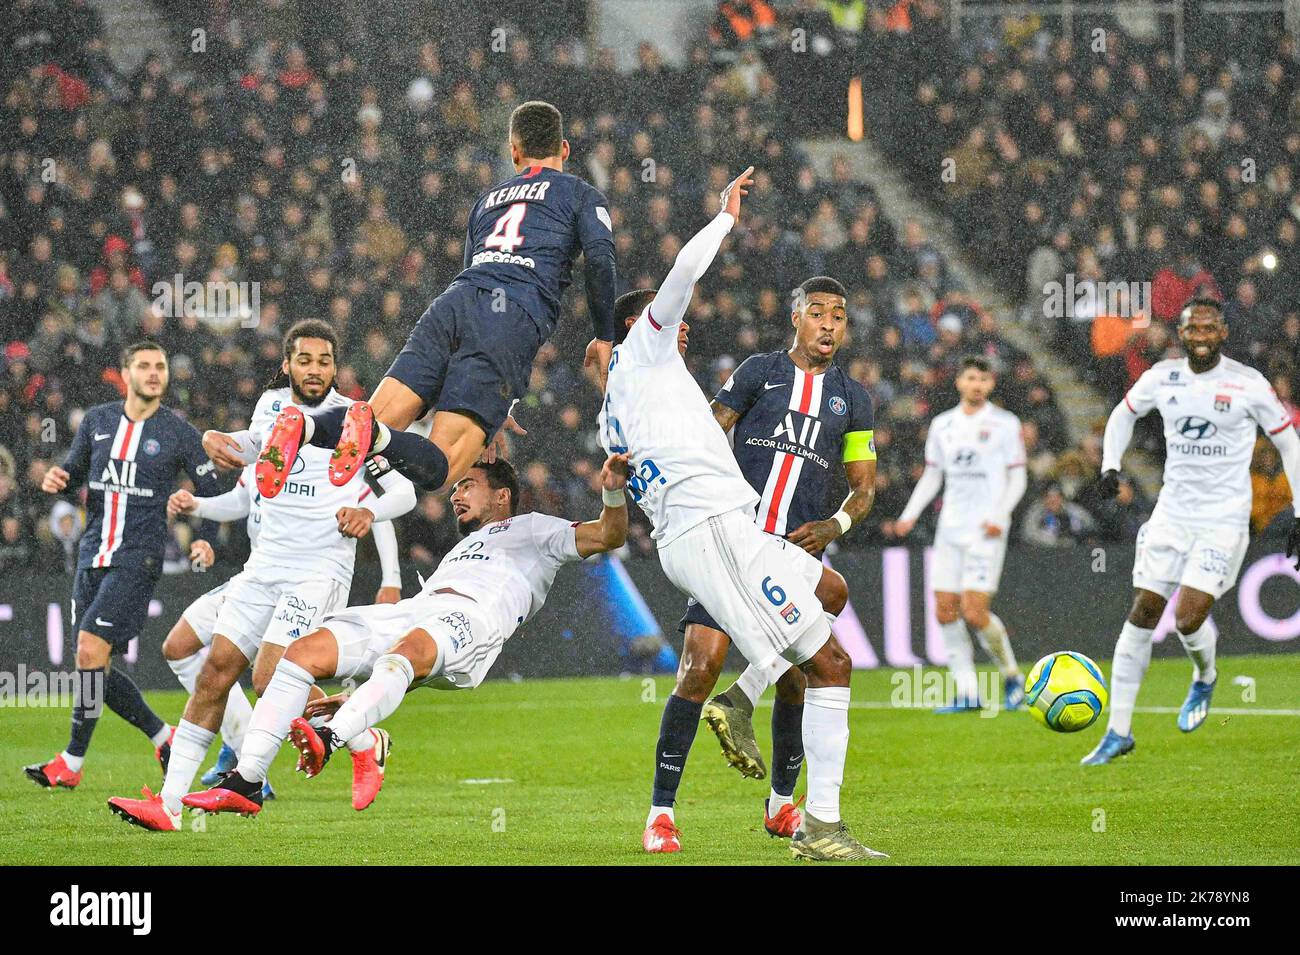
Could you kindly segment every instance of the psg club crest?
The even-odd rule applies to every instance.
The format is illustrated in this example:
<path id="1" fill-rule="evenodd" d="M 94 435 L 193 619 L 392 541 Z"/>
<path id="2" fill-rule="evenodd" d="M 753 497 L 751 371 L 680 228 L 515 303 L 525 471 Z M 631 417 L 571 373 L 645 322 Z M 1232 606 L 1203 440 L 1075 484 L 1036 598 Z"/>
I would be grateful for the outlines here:
<path id="1" fill-rule="evenodd" d="M 1214 401 L 1214 409 L 1219 412 L 1226 412 L 1230 411 L 1231 403 L 1231 396 L 1223 394 L 1216 394 Z"/>
<path id="2" fill-rule="evenodd" d="M 792 602 L 780 611 L 782 617 L 788 625 L 792 625 L 800 619 L 801 614 L 797 607 Z"/>
<path id="3" fill-rule="evenodd" d="M 142 448 L 147 456 L 156 456 L 161 450 L 159 442 L 155 439 L 149 438 L 142 443 Z"/>
<path id="4" fill-rule="evenodd" d="M 847 407 L 845 400 L 839 396 L 832 396 L 829 401 L 829 408 L 834 414 L 843 416 L 846 413 Z"/>

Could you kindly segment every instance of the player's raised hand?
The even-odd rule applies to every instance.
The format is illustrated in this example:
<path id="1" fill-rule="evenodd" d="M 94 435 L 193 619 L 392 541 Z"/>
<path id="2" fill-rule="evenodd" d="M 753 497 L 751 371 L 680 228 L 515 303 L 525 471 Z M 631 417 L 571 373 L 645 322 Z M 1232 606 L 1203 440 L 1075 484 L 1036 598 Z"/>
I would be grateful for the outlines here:
<path id="1" fill-rule="evenodd" d="M 605 390 L 607 384 L 609 365 L 612 354 L 612 342 L 593 338 L 586 347 L 584 358 L 584 368 L 594 367 L 601 391 Z"/>
<path id="2" fill-rule="evenodd" d="M 720 195 L 721 201 L 721 211 L 731 214 L 734 219 L 739 219 L 741 200 L 743 196 L 747 195 L 749 186 L 753 184 L 754 167 L 751 165 L 725 188 Z"/>
<path id="3" fill-rule="evenodd" d="M 62 492 L 66 487 L 70 478 L 69 472 L 60 467 L 52 466 L 46 472 L 42 480 L 41 489 L 46 493 L 54 494 Z"/>
<path id="4" fill-rule="evenodd" d="M 1096 483 L 1096 493 L 1101 500 L 1112 500 L 1119 492 L 1119 470 L 1111 469 L 1102 473 Z"/>
<path id="5" fill-rule="evenodd" d="M 529 433 L 519 425 L 514 416 L 510 414 L 485 448 L 482 456 L 484 461 L 489 464 L 494 463 L 498 458 L 504 460 L 509 457 L 509 445 L 506 432 L 521 436 L 525 436 Z"/>
<path id="6" fill-rule="evenodd" d="M 219 431 L 209 430 L 203 433 L 202 444 L 205 452 L 212 461 L 220 468 L 227 470 L 242 469 L 246 463 L 239 454 L 239 445 L 230 435 Z"/>
<path id="7" fill-rule="evenodd" d="M 394 604 L 400 601 L 401 597 L 401 590 L 397 587 L 387 587 L 381 586 L 376 593 L 374 600 L 374 604 Z"/>
<path id="8" fill-rule="evenodd" d="M 787 538 L 790 542 L 812 554 L 818 553 L 826 548 L 830 543 L 841 535 L 841 528 L 839 523 L 833 519 L 817 521 L 811 521 L 804 524 L 787 534 Z"/>
<path id="9" fill-rule="evenodd" d="M 185 489 L 179 489 L 171 494 L 167 503 L 167 513 L 170 517 L 193 514 L 197 508 L 197 501 L 191 492 Z"/>
<path id="10" fill-rule="evenodd" d="M 339 532 L 345 537 L 360 538 L 369 532 L 374 520 L 374 514 L 366 508 L 342 507 L 336 514 Z"/>
<path id="11" fill-rule="evenodd" d="M 213 566 L 215 562 L 215 552 L 210 543 L 205 540 L 194 540 L 191 545 L 189 555 L 192 569 L 199 571 L 204 571 Z"/>
<path id="12" fill-rule="evenodd" d="M 630 456 L 626 453 L 610 454 L 601 469 L 601 482 L 602 490 L 617 491 L 625 488 L 630 468 Z"/>

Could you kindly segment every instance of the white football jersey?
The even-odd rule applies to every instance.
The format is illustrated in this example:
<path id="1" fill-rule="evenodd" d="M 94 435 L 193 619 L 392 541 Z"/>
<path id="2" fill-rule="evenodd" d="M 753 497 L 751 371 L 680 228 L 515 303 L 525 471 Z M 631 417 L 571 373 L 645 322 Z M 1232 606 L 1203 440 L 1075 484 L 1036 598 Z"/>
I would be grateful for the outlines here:
<path id="1" fill-rule="evenodd" d="M 306 445 L 302 446 L 284 486 L 276 497 L 253 503 L 260 516 L 257 542 L 245 567 L 279 578 L 332 579 L 350 585 L 355 561 L 356 539 L 340 535 L 335 515 L 341 507 L 357 505 L 371 494 L 370 486 L 359 476 L 340 488 L 330 482 L 327 471 L 332 450 Z M 293 403 L 289 387 L 267 390 L 258 401 L 249 428 L 265 442 L 280 410 Z M 350 405 L 353 401 L 331 390 L 318 409 Z"/>
<path id="2" fill-rule="evenodd" d="M 1182 523 L 1242 526 L 1248 525 L 1252 499 L 1250 464 L 1259 426 L 1272 435 L 1292 425 L 1290 417 L 1264 376 L 1257 370 L 1223 355 L 1213 370 L 1200 374 L 1192 373 L 1186 358 L 1162 360 L 1143 373 L 1124 398 L 1129 409 L 1139 417 L 1157 409 L 1163 420 L 1166 449 L 1164 480 L 1152 517 Z"/>
<path id="3" fill-rule="evenodd" d="M 581 560 L 576 543 L 576 523 L 540 513 L 527 513 L 483 526 L 460 541 L 442 560 L 430 578 L 423 582 L 422 593 L 430 593 L 442 588 L 450 588 L 480 604 L 485 614 L 497 623 L 502 634 L 508 637 L 542 607 L 559 568 L 565 564 Z"/>
<path id="4" fill-rule="evenodd" d="M 1025 465 L 1025 455 L 1020 420 L 1012 413 L 987 401 L 975 414 L 966 414 L 961 405 L 935 416 L 929 427 L 924 453 L 926 465 L 942 470 L 944 477 L 943 501 L 936 531 L 955 540 L 978 533 L 985 521 L 1004 519 L 996 512 L 1008 485 L 1008 469 Z"/>
<path id="5" fill-rule="evenodd" d="M 244 468 L 238 481 L 238 485 L 248 498 L 249 502 L 249 511 L 246 521 L 246 530 L 250 544 L 250 550 L 256 547 L 261 525 L 261 497 L 257 490 L 256 479 L 256 462 Z"/>
<path id="6" fill-rule="evenodd" d="M 712 414 L 708 400 L 685 365 L 677 347 L 678 325 L 660 326 L 653 319 L 653 300 L 620 345 L 614 348 L 599 425 L 601 443 L 609 453 L 628 452 L 632 463 L 627 488 L 653 524 L 652 536 L 661 547 L 708 518 L 742 507 L 753 509 L 760 497 L 744 478 L 727 437 Z"/>

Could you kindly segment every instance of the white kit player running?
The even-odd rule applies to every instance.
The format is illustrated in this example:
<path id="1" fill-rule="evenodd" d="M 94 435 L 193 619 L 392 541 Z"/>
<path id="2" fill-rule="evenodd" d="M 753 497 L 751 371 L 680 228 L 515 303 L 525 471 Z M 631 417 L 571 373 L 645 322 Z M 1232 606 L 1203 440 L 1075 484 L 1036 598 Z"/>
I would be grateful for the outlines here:
<path id="1" fill-rule="evenodd" d="M 601 472 L 604 506 L 598 520 L 579 523 L 537 513 L 518 514 L 518 480 L 508 460 L 480 461 L 454 486 L 450 501 L 463 539 L 445 556 L 418 595 L 393 605 L 357 607 L 327 616 L 312 633 L 294 643 L 279 664 L 266 691 L 255 708 L 237 769 L 212 790 L 185 796 L 184 804 L 209 812 L 236 812 L 252 816 L 261 811 L 262 781 L 287 732 L 301 754 L 301 766 L 309 777 L 317 775 L 340 742 L 365 732 L 395 712 L 408 691 L 421 685 L 441 689 L 472 689 L 482 682 L 507 640 L 541 608 L 561 566 L 622 547 L 627 533 L 626 456 L 610 455 Z M 349 697 L 335 697 L 310 707 L 313 714 L 335 711 L 319 730 L 301 715 L 317 680 L 333 678 L 367 678 Z"/>
<path id="2" fill-rule="evenodd" d="M 762 531 L 753 518 L 758 496 L 743 475 L 706 398 L 683 361 L 684 316 L 697 281 L 703 276 L 736 220 L 753 172 L 752 166 L 722 192 L 722 211 L 682 248 L 660 290 L 628 292 L 616 302 L 616 334 L 624 338 L 613 351 L 600 423 L 600 439 L 608 451 L 630 455 L 629 490 L 651 521 L 662 569 L 679 590 L 703 604 L 750 662 L 762 668 L 784 668 L 783 660 L 803 667 L 808 681 L 802 727 L 808 770 L 807 813 L 791 844 L 794 855 L 814 859 L 862 859 L 882 856 L 857 842 L 840 819 L 840 791 L 848 742 L 850 659 L 833 637 L 815 592 L 823 565 L 799 547 Z M 663 851 L 663 843 L 680 841 L 671 806 L 652 806 L 642 841 L 647 851 Z"/>
<path id="3" fill-rule="evenodd" d="M 330 451 L 310 448 L 278 497 L 262 502 L 258 541 L 242 571 L 229 581 L 212 630 L 216 631 L 173 741 L 173 752 L 160 795 L 145 791 L 145 799 L 110 798 L 109 808 L 128 822 L 163 832 L 180 829 L 181 797 L 187 793 L 222 720 L 230 688 L 252 661 L 258 660 L 263 670 L 253 672 L 254 690 L 261 694 L 284 648 L 311 630 L 322 616 L 346 606 L 355 559 L 356 538 L 366 535 L 375 521 L 390 520 L 410 510 L 415 502 L 414 486 L 394 472 L 339 488 L 327 479 Z M 283 372 L 292 378 L 292 398 L 324 406 L 351 401 L 333 391 L 335 336 L 324 322 L 309 320 L 297 323 L 285 334 Z M 241 468 L 255 460 L 259 440 L 267 435 L 287 394 L 266 393 L 256 406 L 249 432 L 234 436 L 241 447 L 234 460 Z M 360 747 L 386 747 L 385 739 L 356 740 Z"/>
<path id="4" fill-rule="evenodd" d="M 1166 448 L 1163 485 L 1150 520 L 1139 529 L 1133 571 L 1134 601 L 1118 640 L 1112 664 L 1109 727 L 1097 747 L 1081 760 L 1086 765 L 1102 765 L 1135 749 L 1131 724 L 1139 688 L 1151 659 L 1153 632 L 1176 589 L 1175 629 L 1194 666 L 1192 685 L 1176 720 L 1180 730 L 1191 733 L 1207 716 L 1216 679 L 1216 633 L 1208 619 L 1214 603 L 1235 584 L 1247 547 L 1252 496 L 1250 465 L 1259 428 L 1274 442 L 1293 493 L 1300 484 L 1300 442 L 1289 414 L 1260 372 L 1220 353 L 1229 332 L 1218 300 L 1197 296 L 1181 311 L 1178 332 L 1187 357 L 1157 362 L 1140 377 L 1110 416 L 1105 432 L 1099 495 L 1112 498 L 1118 490 L 1120 465 L 1138 419 L 1155 409 L 1162 417 Z M 1300 544 L 1300 522 L 1294 521 L 1287 542 L 1287 557 L 1295 555 Z"/>
<path id="5" fill-rule="evenodd" d="M 930 581 L 955 693 L 949 703 L 936 709 L 937 714 L 976 711 L 981 709 L 970 629 L 998 666 L 1004 681 L 1003 706 L 1017 710 L 1024 701 L 1024 681 L 1002 620 L 989 609 L 1001 577 L 1012 513 L 1026 490 L 1025 452 L 1019 418 L 987 400 L 997 381 L 987 360 L 976 355 L 961 360 L 955 382 L 960 399 L 958 406 L 936 416 L 930 423 L 924 453 L 926 467 L 894 529 L 902 537 L 910 533 L 920 515 L 943 487 L 943 500 L 934 541 Z M 983 705 L 996 705 L 996 700 L 986 700 Z"/>

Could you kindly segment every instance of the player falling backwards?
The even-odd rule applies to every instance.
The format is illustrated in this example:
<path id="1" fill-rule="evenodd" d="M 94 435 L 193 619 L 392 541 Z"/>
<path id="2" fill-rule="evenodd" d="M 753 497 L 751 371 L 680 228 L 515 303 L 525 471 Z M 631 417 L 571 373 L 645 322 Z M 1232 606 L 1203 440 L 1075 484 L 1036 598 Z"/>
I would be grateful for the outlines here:
<path id="1" fill-rule="evenodd" d="M 41 786 L 75 788 L 81 780 L 84 759 L 104 704 L 149 737 L 166 772 L 172 730 L 148 705 L 128 675 L 110 662 L 113 655 L 124 652 L 148 619 L 148 607 L 161 570 L 167 531 L 166 501 L 182 468 L 202 495 L 216 494 L 219 489 L 215 470 L 203 450 L 199 432 L 160 402 L 170 380 L 166 353 L 159 345 L 145 340 L 124 349 L 120 369 L 126 388 L 126 399 L 92 407 L 85 413 L 63 466 L 49 468 L 41 487 L 50 494 L 65 493 L 87 483 L 87 528 L 81 539 L 72 600 L 73 625 L 77 634 L 77 679 L 69 742 L 65 750 L 46 763 L 24 767 L 26 775 Z M 211 549 L 197 540 L 191 552 L 192 560 L 210 559 Z"/>
<path id="2" fill-rule="evenodd" d="M 601 472 L 604 505 L 598 519 L 581 524 L 538 513 L 518 514 L 518 483 L 512 466 L 504 459 L 476 464 L 455 486 L 450 500 L 463 539 L 445 556 L 417 596 L 388 605 L 353 608 L 327 616 L 312 633 L 292 644 L 255 709 L 237 767 L 212 789 L 184 797 L 185 804 L 206 811 L 255 815 L 261 810 L 263 778 L 288 732 L 309 778 L 318 774 L 341 742 L 363 733 L 395 712 L 409 690 L 423 685 L 439 689 L 472 689 L 481 683 L 507 640 L 542 607 L 560 566 L 622 547 L 627 533 L 626 456 L 610 455 Z M 312 705 L 316 713 L 338 708 L 319 730 L 301 716 L 317 680 L 336 678 L 367 678 L 348 698 L 337 697 Z"/>
<path id="3" fill-rule="evenodd" d="M 313 448 L 304 452 L 282 495 L 261 503 L 262 524 L 257 543 L 242 571 L 230 580 L 212 629 L 215 633 L 172 743 L 172 754 L 160 795 L 145 790 L 145 799 L 110 798 L 109 808 L 127 821 L 160 832 L 180 829 L 181 797 L 187 793 L 221 722 L 230 690 L 250 663 L 256 662 L 253 678 L 254 690 L 261 695 L 286 647 L 314 627 L 325 614 L 346 607 L 355 559 L 356 539 L 366 534 L 375 520 L 390 520 L 410 510 L 416 500 L 411 482 L 392 472 L 375 477 L 369 467 L 365 483 L 337 488 L 326 479 L 329 451 Z M 282 370 L 292 378 L 292 396 L 307 406 L 350 402 L 334 390 L 336 339 L 330 326 L 318 320 L 297 322 L 285 336 Z M 372 801 L 379 788 L 388 744 L 386 736 L 368 733 L 348 742 L 354 752 L 372 751 L 374 760 L 366 759 L 362 794 Z M 268 433 L 282 397 L 270 391 L 262 396 L 252 417 L 250 431 L 237 436 L 244 455 L 250 462 L 256 451 L 255 437 Z"/>
<path id="4" fill-rule="evenodd" d="M 1015 710 L 1024 704 L 1024 681 L 1002 619 L 989 608 L 997 591 L 1006 552 L 1011 515 L 1026 490 L 1025 452 L 1019 418 L 987 400 L 997 382 L 987 359 L 971 355 L 960 362 L 955 384 L 961 402 L 930 421 L 925 448 L 925 469 L 895 526 L 902 537 L 910 533 L 922 511 L 944 487 L 943 505 L 936 530 L 930 583 L 955 691 L 953 701 L 936 709 L 937 714 L 980 710 L 973 646 L 968 631 L 973 631 L 1003 675 L 1005 708 Z"/>
<path id="5" fill-rule="evenodd" d="M 844 287 L 833 278 L 821 276 L 808 279 L 797 288 L 791 321 L 796 333 L 792 348 L 753 356 L 743 362 L 711 402 L 712 415 L 725 432 L 733 432 L 736 462 L 752 489 L 761 494 L 754 520 L 764 532 L 786 538 L 820 560 L 824 548 L 868 513 L 874 500 L 876 470 L 871 399 L 864 388 L 832 363 L 848 330 Z M 754 705 L 775 677 L 777 690 L 772 716 L 773 764 L 771 792 L 764 806 L 764 826 L 772 836 L 792 837 L 803 817 L 793 802 L 793 792 L 803 761 L 802 718 L 806 680 L 801 670 L 781 658 L 773 671 L 750 665 L 732 687 L 705 704 L 725 663 L 730 639 L 701 603 L 690 600 L 681 624 L 686 638 L 676 684 L 662 717 L 652 800 L 653 806 L 673 806 L 701 714 L 721 741 L 724 757 L 744 775 L 762 779 L 767 773 L 751 726 Z M 825 566 L 815 592 L 831 621 L 847 602 L 847 585 L 838 573 Z M 852 493 L 836 512 L 830 497 L 836 460 L 841 462 Z M 656 840 L 653 851 L 676 851 L 678 840 Z"/>
<path id="6" fill-rule="evenodd" d="M 769 669 L 781 658 L 801 666 L 807 679 L 802 731 L 808 767 L 808 804 L 791 846 L 796 856 L 812 859 L 862 859 L 882 856 L 858 842 L 840 819 L 839 797 L 847 748 L 850 660 L 832 635 L 815 592 L 824 565 L 794 544 L 764 532 L 753 521 L 758 495 L 746 481 L 705 397 L 682 360 L 686 330 L 682 320 L 695 287 L 735 222 L 753 171 L 752 166 L 722 192 L 722 212 L 683 247 L 660 289 L 627 293 L 616 302 L 616 326 L 624 336 L 613 352 L 600 420 L 600 438 L 609 452 L 630 455 L 629 489 L 652 523 L 661 565 L 671 582 L 705 607 L 751 663 Z M 651 806 L 642 845 L 651 852 L 680 841 L 671 806 Z"/>
<path id="7" fill-rule="evenodd" d="M 1251 502 L 1250 463 L 1259 427 L 1267 433 L 1278 450 L 1293 493 L 1300 484 L 1300 440 L 1289 416 L 1262 373 L 1220 353 L 1228 332 L 1220 302 L 1210 297 L 1195 297 L 1181 310 L 1178 333 L 1187 357 L 1160 361 L 1144 372 L 1110 416 L 1105 432 L 1099 493 L 1110 498 L 1117 492 L 1122 458 L 1138 419 L 1156 409 L 1162 417 L 1166 446 L 1164 481 L 1152 516 L 1138 532 L 1133 572 L 1134 601 L 1118 640 L 1112 665 L 1109 727 L 1097 747 L 1081 760 L 1086 765 L 1101 765 L 1135 749 L 1131 723 L 1140 684 L 1150 662 L 1153 632 L 1176 589 L 1175 629 L 1194 666 L 1192 685 L 1176 719 L 1180 730 L 1191 733 L 1206 720 L 1217 676 L 1215 632 L 1207 622 L 1214 602 L 1235 584 L 1247 547 Z M 1300 551 L 1300 523 L 1297 519 L 1288 533 L 1287 557 Z"/>
<path id="8" fill-rule="evenodd" d="M 424 313 L 370 401 L 306 416 L 297 408 L 284 410 L 257 465 L 259 491 L 268 499 L 281 492 L 302 442 L 335 450 L 329 480 L 340 486 L 355 476 L 365 455 L 382 452 L 391 465 L 424 489 L 434 491 L 462 477 L 507 420 L 512 401 L 526 392 L 534 356 L 556 327 L 561 300 L 579 251 L 585 258 L 586 294 L 595 332 L 585 357 L 602 378 L 610 355 L 616 277 L 612 225 L 605 198 L 589 184 L 561 170 L 569 154 L 558 109 L 545 102 L 527 102 L 513 112 L 510 123 L 510 151 L 517 174 L 480 196 L 471 211 L 464 253 L 464 269 Z M 403 431 L 431 408 L 436 409 L 428 441 Z M 225 451 L 215 443 L 208 448 L 220 465 Z"/>
<path id="9" fill-rule="evenodd" d="M 162 644 L 163 655 L 186 692 L 193 695 L 203 659 L 200 650 L 210 645 L 215 634 L 216 620 L 230 583 L 226 581 L 196 599 L 186 608 Z M 251 547 L 256 548 L 261 526 L 260 498 L 255 489 L 253 465 L 248 465 L 234 489 L 220 496 L 196 500 L 185 491 L 177 491 L 168 502 L 169 514 L 194 514 L 221 523 L 244 518 Z M 229 692 L 221 726 L 222 746 L 216 763 L 200 780 L 207 786 L 234 766 L 253 709 L 237 681 Z M 396 535 L 391 521 L 374 522 L 371 531 L 381 566 L 381 583 L 375 597 L 375 603 L 393 603 L 400 599 L 401 578 Z M 354 805 L 365 801 L 373 780 L 382 778 L 382 766 L 378 766 L 373 748 L 351 754 L 354 765 Z M 292 386 L 279 386 L 278 379 L 292 380 L 282 371 L 268 389 L 260 405 L 275 414 L 280 406 L 304 399 L 294 396 Z M 322 378 L 309 378 L 303 382 L 303 389 L 316 389 L 324 383 Z M 264 795 L 273 799 L 274 794 L 268 783 Z"/>

